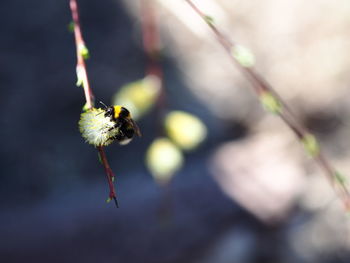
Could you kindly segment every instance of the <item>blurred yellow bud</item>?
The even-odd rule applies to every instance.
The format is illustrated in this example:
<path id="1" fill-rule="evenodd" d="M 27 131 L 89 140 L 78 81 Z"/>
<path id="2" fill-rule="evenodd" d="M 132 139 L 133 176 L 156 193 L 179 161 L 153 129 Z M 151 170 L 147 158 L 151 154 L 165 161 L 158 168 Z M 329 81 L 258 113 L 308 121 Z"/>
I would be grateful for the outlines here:
<path id="1" fill-rule="evenodd" d="M 81 45 L 78 45 L 78 49 L 81 56 L 83 56 L 83 57 L 85 60 L 89 59 L 90 56 L 88 48 L 83 44 L 79 44 Z"/>
<path id="2" fill-rule="evenodd" d="M 265 110 L 274 114 L 280 114 L 282 111 L 282 105 L 276 97 L 271 92 L 265 91 L 260 96 L 260 100 Z"/>
<path id="3" fill-rule="evenodd" d="M 165 138 L 159 138 L 155 140 L 150 146 L 146 154 L 146 163 L 148 168 L 157 182 L 163 183 L 167 183 L 172 177 L 175 173 L 177 171 L 182 167 L 183 163 L 183 157 L 182 153 L 177 146 L 172 143 L 169 139 Z"/>
<path id="4" fill-rule="evenodd" d="M 246 67 L 252 67 L 255 63 L 255 58 L 253 53 L 247 48 L 243 46 L 239 45 L 235 45 L 232 49 L 232 54 L 234 58 L 238 61 L 241 66 Z"/>
<path id="5" fill-rule="evenodd" d="M 165 126 L 167 133 L 169 137 L 173 141 L 181 148 L 185 150 L 191 150 L 195 148 L 206 138 L 207 132 L 206 126 L 203 123 L 199 118 L 191 114 L 185 112 L 179 111 L 173 111 L 167 115 L 165 122 Z"/>
<path id="6" fill-rule="evenodd" d="M 308 154 L 312 157 L 316 157 L 320 152 L 320 147 L 317 140 L 315 136 L 309 133 L 305 134 L 301 140 L 302 144 L 303 144 L 304 148 Z"/>
<path id="7" fill-rule="evenodd" d="M 125 85 L 113 96 L 112 101 L 112 105 L 122 105 L 127 108 L 128 108 L 132 115 L 135 120 L 139 119 L 142 116 L 149 111 L 156 101 L 160 91 L 161 87 L 161 83 L 158 77 L 153 75 L 149 75 L 143 79 L 138 81 L 133 82 Z"/>

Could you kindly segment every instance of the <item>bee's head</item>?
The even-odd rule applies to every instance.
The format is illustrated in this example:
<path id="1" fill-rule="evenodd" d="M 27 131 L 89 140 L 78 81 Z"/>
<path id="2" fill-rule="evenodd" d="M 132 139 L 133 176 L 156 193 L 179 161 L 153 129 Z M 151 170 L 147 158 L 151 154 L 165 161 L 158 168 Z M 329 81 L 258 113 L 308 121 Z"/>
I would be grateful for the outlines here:
<path id="1" fill-rule="evenodd" d="M 105 117 L 113 117 L 114 113 L 114 107 L 111 106 L 106 108 Z"/>
<path id="2" fill-rule="evenodd" d="M 105 108 L 105 112 L 104 116 L 107 117 L 114 117 L 114 107 L 110 106 L 109 107 L 101 101 L 100 102 Z"/>

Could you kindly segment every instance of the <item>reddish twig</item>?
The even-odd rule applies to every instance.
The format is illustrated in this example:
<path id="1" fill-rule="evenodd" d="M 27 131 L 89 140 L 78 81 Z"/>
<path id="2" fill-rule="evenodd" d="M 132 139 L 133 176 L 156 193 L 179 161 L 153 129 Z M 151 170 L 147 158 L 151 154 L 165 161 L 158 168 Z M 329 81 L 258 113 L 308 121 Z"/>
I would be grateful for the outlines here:
<path id="1" fill-rule="evenodd" d="M 76 0 L 70 0 L 70 7 L 74 25 L 74 30 L 76 50 L 77 60 L 76 70 L 77 74 L 77 85 L 82 85 L 86 101 L 85 109 L 90 109 L 94 107 L 94 96 L 89 84 L 88 78 L 84 56 L 88 57 L 88 51 L 85 44 L 81 31 L 77 2 Z M 115 177 L 110 167 L 103 147 L 99 145 L 97 148 L 99 152 L 100 157 L 106 173 L 110 191 L 109 196 L 109 200 L 114 199 L 116 206 L 119 207 L 116 196 L 116 192 L 113 183 Z"/>
<path id="2" fill-rule="evenodd" d="M 148 64 L 146 70 L 146 75 L 154 75 L 161 78 L 162 74 L 162 69 L 160 65 L 160 44 L 159 29 L 157 25 L 156 16 L 154 8 L 152 1 L 148 0 L 141 0 L 141 17 L 142 35 L 143 45 L 144 51 L 147 56 Z"/>
<path id="3" fill-rule="evenodd" d="M 76 70 L 78 79 L 78 81 L 82 81 L 82 85 L 83 87 L 86 100 L 86 107 L 89 109 L 94 106 L 94 96 L 90 88 L 89 82 L 88 80 L 86 67 L 83 52 L 87 50 L 85 43 L 82 36 L 80 24 L 79 19 L 78 8 L 76 0 L 70 0 L 70 5 L 74 26 L 74 30 L 76 50 L 77 60 Z"/>
<path id="4" fill-rule="evenodd" d="M 242 66 L 236 58 L 232 54 L 236 44 L 229 40 L 213 23 L 212 19 L 205 14 L 190 0 L 185 0 L 192 8 L 206 23 L 211 29 L 220 43 L 224 48 L 233 62 L 245 76 L 249 79 L 256 94 L 260 99 L 266 94 L 271 94 L 281 106 L 281 110 L 276 111 L 276 112 L 291 130 L 295 133 L 297 137 L 304 145 L 308 142 L 304 141 L 311 136 L 314 137 L 308 130 L 307 128 L 302 125 L 294 115 L 286 104 L 272 87 L 268 83 L 265 79 L 256 72 L 253 68 Z M 347 210 L 350 210 L 350 195 L 349 191 L 343 182 L 339 178 L 339 174 L 331 164 L 319 148 L 311 155 L 325 173 L 331 184 L 338 192 Z"/>
<path id="5" fill-rule="evenodd" d="M 118 202 L 116 197 L 116 193 L 113 182 L 115 177 L 115 176 L 112 170 L 109 165 L 104 149 L 102 146 L 98 146 L 97 148 L 99 152 L 100 157 L 106 173 L 109 186 L 110 193 L 109 194 L 109 200 L 114 199 L 116 206 L 119 207 Z"/>
<path id="6" fill-rule="evenodd" d="M 150 0 L 140 0 L 141 8 L 141 17 L 142 35 L 143 45 L 144 51 L 147 57 L 146 76 L 151 75 L 156 76 L 159 81 L 160 88 L 160 92 L 157 101 L 157 106 L 158 108 L 156 121 L 157 129 L 156 129 L 159 134 L 163 134 L 163 119 L 165 114 L 166 102 L 166 95 L 164 90 L 163 79 L 163 71 L 161 63 L 161 43 L 157 18 L 157 14 L 153 5 L 154 1 Z"/>

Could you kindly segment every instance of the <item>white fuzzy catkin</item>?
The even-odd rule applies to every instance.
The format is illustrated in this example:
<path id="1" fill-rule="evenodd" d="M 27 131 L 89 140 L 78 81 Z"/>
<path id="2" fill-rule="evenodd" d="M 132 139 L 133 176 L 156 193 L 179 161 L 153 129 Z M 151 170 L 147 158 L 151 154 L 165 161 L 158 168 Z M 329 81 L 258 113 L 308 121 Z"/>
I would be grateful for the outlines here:
<path id="1" fill-rule="evenodd" d="M 109 117 L 105 117 L 105 110 L 98 108 L 92 108 L 82 113 L 80 117 L 79 123 L 79 129 L 81 133 L 83 138 L 90 144 L 97 146 L 106 146 L 110 144 L 114 141 L 113 137 L 119 132 L 120 129 L 114 128 L 115 122 L 111 121 Z"/>

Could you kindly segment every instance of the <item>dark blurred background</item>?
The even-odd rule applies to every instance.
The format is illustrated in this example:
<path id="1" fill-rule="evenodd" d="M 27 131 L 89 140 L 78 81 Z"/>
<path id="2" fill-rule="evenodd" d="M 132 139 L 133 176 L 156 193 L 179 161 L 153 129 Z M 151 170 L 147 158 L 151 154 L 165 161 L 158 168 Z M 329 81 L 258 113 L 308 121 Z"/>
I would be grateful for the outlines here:
<path id="1" fill-rule="evenodd" d="M 166 187 L 156 184 L 144 163 L 145 154 L 153 139 L 159 135 L 157 106 L 138 121 L 144 137 L 135 139 L 127 146 L 111 145 L 106 150 L 110 164 L 117 177 L 116 184 L 120 208 L 116 209 L 112 203 L 107 204 L 108 187 L 103 168 L 98 161 L 97 151 L 82 139 L 77 124 L 85 101 L 82 88 L 75 86 L 76 79 L 75 68 L 76 60 L 74 36 L 69 30 L 71 16 L 68 1 L 0 1 L 0 116 L 2 144 L 0 148 L 0 262 L 191 262 L 195 263 L 258 262 L 346 262 L 350 261 L 348 220 L 337 198 L 320 171 L 305 155 L 292 134 L 276 117 L 266 115 L 249 89 L 249 84 L 230 63 L 210 32 L 184 1 L 149 0 L 158 19 L 162 43 L 162 68 L 167 110 L 183 110 L 195 115 L 208 127 L 207 139 L 196 149 L 185 153 L 183 166 Z M 230 37 L 252 49 L 256 56 L 256 67 L 290 103 L 302 122 L 318 135 L 327 154 L 342 171 L 349 172 L 349 57 L 350 38 L 347 31 L 350 24 L 350 7 L 347 1 L 318 0 L 311 3 L 272 0 L 266 1 L 207 1 L 196 1 L 208 12 Z M 86 1 L 78 1 L 83 34 L 91 56 L 87 63 L 90 84 L 97 99 L 110 104 L 111 98 L 123 85 L 144 78 L 147 65 L 147 57 L 143 51 L 139 0 Z"/>

